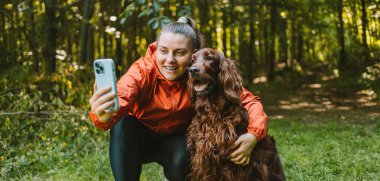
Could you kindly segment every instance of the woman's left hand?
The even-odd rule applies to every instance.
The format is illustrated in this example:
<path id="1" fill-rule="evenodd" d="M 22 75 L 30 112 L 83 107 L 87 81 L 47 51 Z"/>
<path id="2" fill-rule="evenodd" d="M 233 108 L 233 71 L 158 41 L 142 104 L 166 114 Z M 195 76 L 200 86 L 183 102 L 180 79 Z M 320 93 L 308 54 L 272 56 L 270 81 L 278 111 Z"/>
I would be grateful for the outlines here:
<path id="1" fill-rule="evenodd" d="M 240 165 L 246 165 L 249 163 L 252 151 L 256 144 L 258 140 L 257 140 L 256 136 L 250 133 L 246 133 L 246 134 L 241 135 L 235 143 L 235 148 L 236 150 L 232 153 L 230 154 L 229 159 L 234 163 Z"/>

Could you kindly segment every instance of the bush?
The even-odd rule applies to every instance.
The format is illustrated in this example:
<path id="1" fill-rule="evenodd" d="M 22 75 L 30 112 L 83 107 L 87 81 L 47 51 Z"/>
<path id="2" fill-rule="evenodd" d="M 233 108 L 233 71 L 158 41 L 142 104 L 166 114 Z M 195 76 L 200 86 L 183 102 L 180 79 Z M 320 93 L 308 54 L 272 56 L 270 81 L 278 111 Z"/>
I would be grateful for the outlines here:
<path id="1" fill-rule="evenodd" d="M 363 73 L 362 74 L 360 81 L 363 83 L 368 87 L 368 91 L 366 91 L 376 99 L 380 99 L 380 63 L 376 63 L 372 65 L 367 67 L 365 72 Z"/>
<path id="2" fill-rule="evenodd" d="M 57 166 L 62 167 L 69 165 L 80 165 L 77 160 L 83 156 L 95 150 L 106 138 L 107 134 L 99 134 L 97 130 L 88 119 L 88 99 L 92 83 L 90 80 L 87 84 L 79 84 L 80 80 L 74 82 L 72 78 L 77 76 L 78 72 L 66 72 L 67 74 L 60 73 L 50 76 L 35 75 L 29 76 L 29 70 L 22 67 L 14 67 L 1 73 L 0 86 L 4 88 L 0 93 L 0 145 L 2 149 L 0 149 L 0 178 L 7 179 L 19 179 L 27 175 L 38 175 L 42 173 L 51 174 Z M 70 86 L 70 84 L 77 84 L 77 86 Z"/>

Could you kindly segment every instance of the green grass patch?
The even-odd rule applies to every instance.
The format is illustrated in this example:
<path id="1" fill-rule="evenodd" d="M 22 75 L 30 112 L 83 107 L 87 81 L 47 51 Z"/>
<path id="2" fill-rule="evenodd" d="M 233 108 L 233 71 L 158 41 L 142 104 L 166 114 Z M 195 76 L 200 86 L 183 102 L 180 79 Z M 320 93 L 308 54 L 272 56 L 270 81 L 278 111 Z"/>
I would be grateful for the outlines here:
<path id="1" fill-rule="evenodd" d="M 369 121 L 365 124 L 358 124 L 343 122 L 331 119 L 305 121 L 305 119 L 299 118 L 286 118 L 269 122 L 269 134 L 275 137 L 284 166 L 288 180 L 380 180 L 380 168 L 377 166 L 380 161 L 380 120 L 375 120 Z M 87 136 L 79 136 L 74 139 L 68 148 L 63 149 L 57 142 L 55 147 L 52 151 L 50 146 L 30 147 L 23 145 L 25 149 L 19 149 L 21 153 L 7 160 L 7 159 L 1 161 L 1 180 L 113 180 L 109 162 L 108 149 L 107 132 L 96 132 Z M 144 165 L 141 180 L 164 180 L 162 167 L 157 164 L 153 163 Z M 92 139 L 98 137 L 102 139 Z"/>
<path id="2" fill-rule="evenodd" d="M 373 121 L 366 124 L 357 124 L 349 123 L 333 120 L 306 121 L 303 119 L 294 118 L 296 119 L 286 119 L 270 122 L 270 129 L 269 133 L 275 137 L 282 158 L 288 180 L 380 180 L 380 169 L 377 164 L 380 163 L 380 146 L 379 142 L 380 138 L 380 122 Z"/>

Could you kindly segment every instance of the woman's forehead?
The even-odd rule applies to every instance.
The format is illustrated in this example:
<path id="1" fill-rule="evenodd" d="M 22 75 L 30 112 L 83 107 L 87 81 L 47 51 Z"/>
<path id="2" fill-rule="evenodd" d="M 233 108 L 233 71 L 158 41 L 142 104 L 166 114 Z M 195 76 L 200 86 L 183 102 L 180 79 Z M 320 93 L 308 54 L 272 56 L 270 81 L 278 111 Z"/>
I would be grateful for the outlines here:
<path id="1" fill-rule="evenodd" d="M 189 38 L 182 34 L 169 32 L 162 32 L 159 38 L 158 39 L 158 47 L 163 47 L 173 49 L 177 49 L 182 48 L 187 49 L 191 49 L 191 42 Z"/>

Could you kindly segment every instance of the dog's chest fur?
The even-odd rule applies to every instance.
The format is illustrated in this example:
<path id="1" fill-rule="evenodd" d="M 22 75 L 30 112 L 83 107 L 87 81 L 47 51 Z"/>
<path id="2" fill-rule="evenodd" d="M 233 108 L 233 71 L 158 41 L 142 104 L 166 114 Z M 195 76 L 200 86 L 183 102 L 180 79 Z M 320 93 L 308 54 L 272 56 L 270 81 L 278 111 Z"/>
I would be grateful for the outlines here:
<path id="1" fill-rule="evenodd" d="M 228 161 L 228 157 L 234 147 L 234 143 L 240 135 L 245 133 L 247 126 L 248 122 L 244 115 L 245 109 L 235 109 L 234 114 L 226 112 L 222 113 L 214 112 L 209 112 L 197 113 L 193 120 L 193 122 L 190 126 L 189 129 L 192 134 L 189 136 L 193 143 L 193 150 L 195 155 L 202 154 L 205 161 L 207 160 L 215 165 L 221 164 L 225 161 Z"/>

